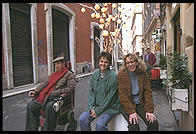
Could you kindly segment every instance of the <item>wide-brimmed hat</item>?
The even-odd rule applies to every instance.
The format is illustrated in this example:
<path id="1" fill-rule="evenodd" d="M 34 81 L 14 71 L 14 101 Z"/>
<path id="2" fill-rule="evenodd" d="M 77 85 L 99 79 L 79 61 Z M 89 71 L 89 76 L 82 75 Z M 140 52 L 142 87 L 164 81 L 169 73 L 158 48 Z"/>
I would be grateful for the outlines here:
<path id="1" fill-rule="evenodd" d="M 55 62 L 64 60 L 64 57 L 58 57 L 52 61 L 52 63 L 56 63 Z"/>

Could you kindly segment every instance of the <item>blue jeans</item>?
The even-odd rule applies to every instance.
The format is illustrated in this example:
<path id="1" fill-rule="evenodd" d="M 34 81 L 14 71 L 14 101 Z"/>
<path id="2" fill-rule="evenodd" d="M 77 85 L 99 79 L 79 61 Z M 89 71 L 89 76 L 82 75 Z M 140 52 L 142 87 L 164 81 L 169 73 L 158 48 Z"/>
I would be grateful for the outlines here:
<path id="1" fill-rule="evenodd" d="M 95 118 L 90 116 L 90 113 L 87 111 L 86 111 L 82 113 L 79 118 L 80 127 L 81 131 L 91 131 L 91 127 L 90 124 Z M 96 123 L 96 131 L 108 131 L 108 127 L 107 124 L 112 118 L 112 116 L 108 114 L 101 114 L 99 117 L 99 118 Z"/>

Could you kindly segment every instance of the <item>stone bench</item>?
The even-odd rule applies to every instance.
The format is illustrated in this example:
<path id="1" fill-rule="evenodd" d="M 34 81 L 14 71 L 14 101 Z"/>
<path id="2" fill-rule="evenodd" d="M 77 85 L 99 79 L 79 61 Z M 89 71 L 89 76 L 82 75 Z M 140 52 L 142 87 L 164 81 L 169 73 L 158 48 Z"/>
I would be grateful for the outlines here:
<path id="1" fill-rule="evenodd" d="M 109 131 L 128 131 L 127 125 L 128 127 L 128 125 L 126 121 L 122 115 L 123 114 L 119 114 L 115 116 L 114 116 L 110 122 L 108 123 L 108 127 Z M 91 125 L 92 131 L 95 131 L 96 121 L 97 123 L 98 118 L 97 118 L 91 122 Z"/>
<path id="2" fill-rule="evenodd" d="M 122 114 L 117 114 L 119 115 L 114 116 L 110 122 L 108 123 L 108 127 L 109 131 L 128 131 L 128 126 L 127 128 L 128 124 L 127 121 L 125 119 Z"/>

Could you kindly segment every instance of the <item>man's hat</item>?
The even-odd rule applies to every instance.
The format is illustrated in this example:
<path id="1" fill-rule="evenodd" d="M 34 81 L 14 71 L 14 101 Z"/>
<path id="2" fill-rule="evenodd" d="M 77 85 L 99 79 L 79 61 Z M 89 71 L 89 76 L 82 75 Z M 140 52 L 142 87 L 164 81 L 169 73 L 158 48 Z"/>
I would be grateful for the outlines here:
<path id="1" fill-rule="evenodd" d="M 52 61 L 52 63 L 56 63 L 55 62 L 64 60 L 64 57 L 58 57 Z"/>

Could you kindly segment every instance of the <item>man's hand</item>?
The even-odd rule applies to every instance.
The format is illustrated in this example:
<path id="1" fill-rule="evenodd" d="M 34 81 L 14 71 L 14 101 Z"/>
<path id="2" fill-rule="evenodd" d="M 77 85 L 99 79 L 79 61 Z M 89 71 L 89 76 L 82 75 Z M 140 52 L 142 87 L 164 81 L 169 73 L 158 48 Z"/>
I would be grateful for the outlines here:
<path id="1" fill-rule="evenodd" d="M 129 115 L 129 120 L 130 124 L 132 124 L 132 120 L 134 124 L 138 124 L 139 123 L 138 118 L 138 117 L 137 113 L 134 113 Z"/>
<path id="2" fill-rule="evenodd" d="M 35 92 L 34 91 L 30 91 L 28 94 L 30 97 L 35 98 Z"/>
<path id="3" fill-rule="evenodd" d="M 153 123 L 156 119 L 155 115 L 152 113 L 146 113 L 146 117 L 147 121 L 149 121 L 150 124 L 152 122 Z"/>

